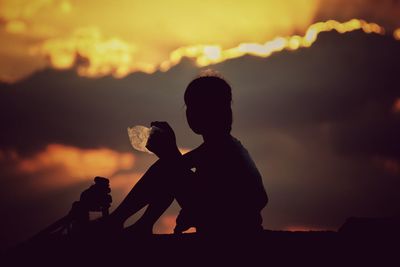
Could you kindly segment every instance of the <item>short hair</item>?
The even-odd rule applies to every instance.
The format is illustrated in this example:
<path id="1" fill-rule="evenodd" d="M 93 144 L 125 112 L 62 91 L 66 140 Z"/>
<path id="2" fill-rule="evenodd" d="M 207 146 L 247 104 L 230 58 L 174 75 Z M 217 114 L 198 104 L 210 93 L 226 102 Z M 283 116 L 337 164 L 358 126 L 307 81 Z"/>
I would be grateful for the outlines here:
<path id="1" fill-rule="evenodd" d="M 204 116 L 212 115 L 208 118 L 212 127 L 223 127 L 224 130 L 230 131 L 232 123 L 232 111 L 231 107 L 232 97 L 232 91 L 231 87 L 228 83 L 219 73 L 212 71 L 205 71 L 201 75 L 190 82 L 186 89 L 184 96 L 185 105 L 204 111 Z"/>

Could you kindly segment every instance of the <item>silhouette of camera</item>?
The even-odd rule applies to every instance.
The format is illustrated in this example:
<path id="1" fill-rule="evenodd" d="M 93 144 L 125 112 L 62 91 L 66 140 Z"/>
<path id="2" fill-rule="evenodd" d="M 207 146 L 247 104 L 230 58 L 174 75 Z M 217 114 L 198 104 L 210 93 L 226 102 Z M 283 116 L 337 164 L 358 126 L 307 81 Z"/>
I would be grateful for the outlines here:
<path id="1" fill-rule="evenodd" d="M 87 211 L 93 211 L 102 212 L 103 216 L 107 216 L 109 212 L 108 210 L 111 205 L 112 199 L 110 194 L 111 190 L 109 186 L 109 179 L 99 176 L 94 178 L 95 183 L 87 189 L 81 193 L 80 200 L 80 204 L 84 206 Z"/>

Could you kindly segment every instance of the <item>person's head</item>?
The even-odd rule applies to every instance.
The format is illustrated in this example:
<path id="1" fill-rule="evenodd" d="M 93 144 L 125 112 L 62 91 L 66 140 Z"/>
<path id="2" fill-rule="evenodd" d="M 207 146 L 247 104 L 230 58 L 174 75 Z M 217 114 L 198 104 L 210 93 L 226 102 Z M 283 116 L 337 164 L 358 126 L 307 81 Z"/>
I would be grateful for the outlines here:
<path id="1" fill-rule="evenodd" d="M 188 123 L 190 127 L 195 133 L 203 135 L 213 135 L 230 133 L 232 122 L 232 111 L 231 107 L 232 95 L 230 85 L 221 77 L 214 73 L 212 74 L 206 74 L 192 80 L 187 87 L 184 95 L 184 99 L 186 106 L 186 114 Z"/>

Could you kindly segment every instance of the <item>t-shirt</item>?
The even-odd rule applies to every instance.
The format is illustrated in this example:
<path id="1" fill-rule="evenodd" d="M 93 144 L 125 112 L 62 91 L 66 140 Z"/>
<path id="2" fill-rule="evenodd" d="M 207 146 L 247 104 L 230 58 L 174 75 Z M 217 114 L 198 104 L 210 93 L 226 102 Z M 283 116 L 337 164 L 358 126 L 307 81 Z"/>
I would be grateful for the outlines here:
<path id="1" fill-rule="evenodd" d="M 262 219 L 260 213 L 267 203 L 268 198 L 262 182 L 262 178 L 248 152 L 236 138 L 231 136 L 217 143 L 204 143 L 197 148 L 183 156 L 186 167 L 195 168 L 192 182 L 194 205 L 191 207 L 194 220 L 198 231 L 208 232 L 240 230 L 249 231 L 261 229 Z"/>

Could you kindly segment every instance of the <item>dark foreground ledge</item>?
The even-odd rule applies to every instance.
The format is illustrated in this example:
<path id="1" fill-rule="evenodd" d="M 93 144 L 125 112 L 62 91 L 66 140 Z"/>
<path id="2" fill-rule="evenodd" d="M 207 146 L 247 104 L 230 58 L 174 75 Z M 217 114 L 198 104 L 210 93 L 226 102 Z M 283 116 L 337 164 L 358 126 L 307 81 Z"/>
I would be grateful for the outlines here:
<path id="1" fill-rule="evenodd" d="M 372 266 L 399 266 L 400 242 L 399 221 L 379 219 L 351 219 L 337 232 L 298 232 L 272 231 L 266 230 L 256 236 L 241 236 L 234 233 L 219 236 L 207 237 L 196 234 L 170 235 L 155 235 L 143 237 L 137 235 L 102 238 L 82 238 L 62 236 L 57 236 L 44 240 L 32 242 L 28 242 L 8 251 L 5 258 L 9 265 L 52 266 L 157 266 L 274 266 L 310 265 L 315 266 Z"/>

